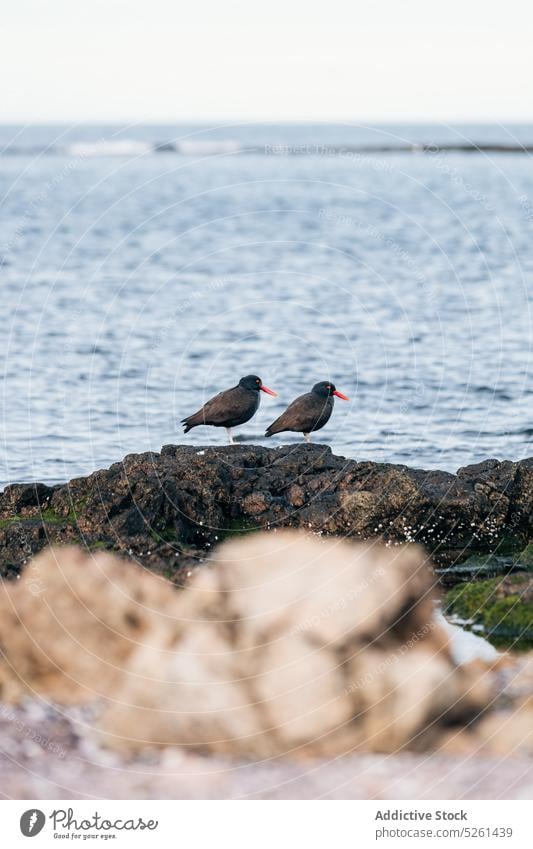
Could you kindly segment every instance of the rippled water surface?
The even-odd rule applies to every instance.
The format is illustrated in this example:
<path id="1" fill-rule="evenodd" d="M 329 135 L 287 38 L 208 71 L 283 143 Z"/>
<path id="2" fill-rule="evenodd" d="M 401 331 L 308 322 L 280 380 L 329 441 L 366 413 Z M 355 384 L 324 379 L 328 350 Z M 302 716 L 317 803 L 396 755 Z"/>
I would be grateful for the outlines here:
<path id="1" fill-rule="evenodd" d="M 321 379 L 332 379 L 351 401 L 337 401 L 333 417 L 316 438 L 346 456 L 450 470 L 487 457 L 517 459 L 532 454 L 531 301 L 533 266 L 533 166 L 529 153 L 377 152 L 352 147 L 403 141 L 533 141 L 533 128 L 394 128 L 377 132 L 346 127 L 230 127 L 208 133 L 192 128 L 28 128 L 0 128 L 0 157 L 3 389 L 2 393 L 2 481 L 34 480 L 59 481 L 100 468 L 132 452 L 155 449 L 168 442 L 215 444 L 226 439 L 222 431 L 201 427 L 184 437 L 176 422 L 221 388 L 233 385 L 241 375 L 255 372 L 280 393 L 277 400 L 264 395 L 258 416 L 240 430 L 245 438 L 261 440 L 264 429 L 290 400 Z M 158 152 L 156 144 L 174 142 Z"/>

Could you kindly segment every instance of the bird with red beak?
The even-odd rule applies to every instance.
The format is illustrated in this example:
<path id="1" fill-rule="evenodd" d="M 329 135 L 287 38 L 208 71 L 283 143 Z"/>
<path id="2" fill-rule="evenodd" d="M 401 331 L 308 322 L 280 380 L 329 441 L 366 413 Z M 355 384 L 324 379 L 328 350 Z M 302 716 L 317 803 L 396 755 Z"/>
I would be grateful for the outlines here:
<path id="1" fill-rule="evenodd" d="M 200 410 L 182 420 L 185 433 L 200 425 L 208 425 L 216 427 L 225 427 L 230 444 L 234 442 L 231 429 L 250 420 L 258 410 L 260 402 L 260 391 L 275 397 L 276 392 L 264 385 L 260 377 L 256 375 L 248 375 L 241 378 L 236 386 L 221 392 L 206 402 Z"/>
<path id="2" fill-rule="evenodd" d="M 336 389 L 335 385 L 327 380 L 315 384 L 310 392 L 296 398 L 287 408 L 267 429 L 265 435 L 269 437 L 278 433 L 288 431 L 302 433 L 306 442 L 311 442 L 311 433 L 320 429 L 328 422 L 333 410 L 334 402 L 334 396 L 347 401 L 348 397 Z"/>

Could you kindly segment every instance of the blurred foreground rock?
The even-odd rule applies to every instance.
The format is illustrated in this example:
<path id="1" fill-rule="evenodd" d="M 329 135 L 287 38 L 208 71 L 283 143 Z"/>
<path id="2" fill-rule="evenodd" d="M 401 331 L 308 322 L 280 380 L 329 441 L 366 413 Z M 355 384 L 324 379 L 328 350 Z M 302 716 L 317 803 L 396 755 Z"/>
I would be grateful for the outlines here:
<path id="1" fill-rule="evenodd" d="M 440 748 L 444 751 L 459 754 L 471 753 L 478 757 L 519 757 L 533 759 L 533 652 L 523 656 L 503 658 L 494 670 L 491 684 L 492 694 L 491 710 L 487 710 L 480 721 L 463 728 L 456 728 L 450 731 L 444 739 Z"/>
<path id="2" fill-rule="evenodd" d="M 284 531 L 224 543 L 186 590 L 176 593 L 168 582 L 107 553 L 88 555 L 74 548 L 48 550 L 31 563 L 19 582 L 4 582 L 0 590 L 0 737 L 0 788 L 9 798 L 530 798 L 533 787 L 533 663 L 530 657 L 458 666 L 451 657 L 445 632 L 433 619 L 432 576 L 422 552 L 414 546 L 388 549 L 378 544 L 367 546 Z"/>
<path id="3" fill-rule="evenodd" d="M 337 755 L 356 750 L 395 752 L 406 747 L 421 750 L 437 746 L 450 726 L 470 723 L 483 709 L 490 695 L 486 669 L 480 664 L 458 667 L 451 658 L 446 634 L 433 618 L 432 576 L 422 551 L 413 546 L 388 549 L 380 545 L 366 546 L 283 531 L 224 543 L 185 591 L 176 594 L 166 581 L 103 552 L 89 557 L 74 548 L 49 550 L 36 559 L 18 583 L 4 583 L 0 608 L 0 637 L 3 648 L 0 678 L 2 700 L 17 701 L 26 694 L 40 694 L 59 703 L 84 703 L 99 700 L 103 708 L 99 727 L 109 746 L 138 749 L 148 745 L 180 745 L 203 751 L 256 757 Z"/>
<path id="4" fill-rule="evenodd" d="M 452 663 L 445 635 L 433 620 L 432 578 L 422 552 L 413 546 L 393 549 L 349 544 L 336 540 L 322 540 L 288 531 L 254 536 L 222 545 L 212 557 L 211 568 L 200 572 L 178 601 L 180 619 L 188 623 L 172 654 L 148 650 L 132 658 L 129 675 L 117 698 L 130 706 L 127 712 L 112 706 L 105 716 L 104 728 L 131 745 L 147 740 L 167 744 L 186 742 L 202 750 L 259 757 L 340 754 L 360 748 L 388 753 L 409 745 L 422 749 L 432 745 L 443 725 L 471 719 L 488 698 L 481 671 L 460 669 Z"/>

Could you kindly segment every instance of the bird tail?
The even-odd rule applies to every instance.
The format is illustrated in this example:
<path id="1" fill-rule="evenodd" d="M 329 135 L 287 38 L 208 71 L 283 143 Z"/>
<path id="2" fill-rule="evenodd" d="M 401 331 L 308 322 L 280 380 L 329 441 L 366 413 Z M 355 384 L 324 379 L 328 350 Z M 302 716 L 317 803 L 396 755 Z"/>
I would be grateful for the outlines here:
<path id="1" fill-rule="evenodd" d="M 187 417 L 181 420 L 181 423 L 184 427 L 184 434 L 188 433 L 191 429 L 199 425 L 204 423 L 202 411 L 198 411 L 198 412 Z"/>
<path id="2" fill-rule="evenodd" d="M 279 423 L 279 419 L 277 419 L 266 429 L 265 434 L 266 437 L 270 437 L 277 433 L 282 431 L 284 427 L 278 427 Z"/>

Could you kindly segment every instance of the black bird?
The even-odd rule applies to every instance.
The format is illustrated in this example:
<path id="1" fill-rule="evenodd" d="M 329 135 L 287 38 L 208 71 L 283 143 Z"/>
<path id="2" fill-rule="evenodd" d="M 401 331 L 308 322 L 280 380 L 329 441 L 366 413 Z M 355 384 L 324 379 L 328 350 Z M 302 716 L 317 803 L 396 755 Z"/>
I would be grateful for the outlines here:
<path id="1" fill-rule="evenodd" d="M 311 441 L 311 432 L 321 429 L 328 421 L 332 413 L 334 404 L 333 395 L 344 400 L 349 400 L 347 396 L 338 391 L 333 383 L 323 381 L 315 384 L 310 392 L 297 397 L 287 408 L 267 429 L 265 435 L 269 437 L 277 433 L 285 431 L 302 432 L 307 443 Z"/>
<path id="2" fill-rule="evenodd" d="M 226 428 L 230 444 L 234 442 L 230 429 L 250 420 L 257 411 L 260 401 L 259 390 L 276 397 L 277 393 L 265 386 L 257 375 L 248 375 L 241 378 L 239 382 L 235 387 L 221 392 L 206 402 L 200 410 L 182 420 L 185 433 L 199 425 L 208 425 Z"/>

